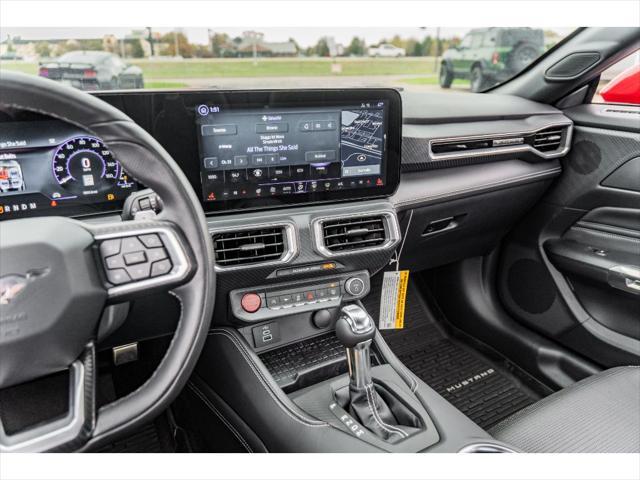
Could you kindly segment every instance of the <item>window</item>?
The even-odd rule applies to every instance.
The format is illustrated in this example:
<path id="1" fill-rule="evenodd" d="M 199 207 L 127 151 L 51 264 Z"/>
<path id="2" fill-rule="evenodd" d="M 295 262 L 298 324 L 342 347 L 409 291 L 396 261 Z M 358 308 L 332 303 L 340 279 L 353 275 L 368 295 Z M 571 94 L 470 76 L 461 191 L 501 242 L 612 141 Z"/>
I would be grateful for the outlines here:
<path id="1" fill-rule="evenodd" d="M 624 58 L 603 72 L 600 78 L 596 93 L 593 99 L 593 103 L 627 104 L 640 105 L 640 49 L 630 55 Z"/>
<path id="2" fill-rule="evenodd" d="M 470 35 L 468 35 L 464 37 L 460 45 L 461 48 L 470 48 L 471 46 L 472 40 L 472 36 Z"/>
<path id="3" fill-rule="evenodd" d="M 571 28 L 483 27 L 371 27 L 350 28 L 328 27 L 266 27 L 258 31 L 235 27 L 201 28 L 140 27 L 112 29 L 104 27 L 15 27 L 3 29 L 0 41 L 0 68 L 38 75 L 79 88 L 105 89 L 120 88 L 122 84 L 110 81 L 115 72 L 127 71 L 138 78 L 133 88 L 160 89 L 196 89 L 213 85 L 221 89 L 281 88 L 285 86 L 346 88 L 376 85 L 411 91 L 440 91 L 448 89 L 460 92 L 482 91 L 509 80 L 561 39 L 572 32 Z M 97 72 L 88 83 L 77 78 L 78 73 L 65 71 L 68 61 L 95 66 Z M 472 85 L 470 72 L 477 61 L 485 66 L 477 70 Z M 448 68 L 441 76 L 442 64 Z"/>
<path id="4" fill-rule="evenodd" d="M 483 34 L 477 33 L 472 35 L 471 48 L 480 48 L 482 45 L 483 38 Z"/>
<path id="5" fill-rule="evenodd" d="M 495 33 L 490 31 L 490 32 L 485 33 L 483 41 L 483 46 L 486 47 L 494 47 L 496 43 L 495 40 Z"/>

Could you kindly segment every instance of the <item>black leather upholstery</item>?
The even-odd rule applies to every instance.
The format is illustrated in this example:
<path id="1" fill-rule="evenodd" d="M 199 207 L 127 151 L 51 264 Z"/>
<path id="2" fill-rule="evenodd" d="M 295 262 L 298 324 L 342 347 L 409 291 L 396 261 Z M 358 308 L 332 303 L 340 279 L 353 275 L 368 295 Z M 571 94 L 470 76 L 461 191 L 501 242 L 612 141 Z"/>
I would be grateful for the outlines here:
<path id="1" fill-rule="evenodd" d="M 605 453 L 621 453 L 640 452 L 640 367 L 616 367 L 588 378 L 558 392 L 516 413 L 493 428 L 491 432 L 495 438 L 515 446 L 526 452 Z"/>

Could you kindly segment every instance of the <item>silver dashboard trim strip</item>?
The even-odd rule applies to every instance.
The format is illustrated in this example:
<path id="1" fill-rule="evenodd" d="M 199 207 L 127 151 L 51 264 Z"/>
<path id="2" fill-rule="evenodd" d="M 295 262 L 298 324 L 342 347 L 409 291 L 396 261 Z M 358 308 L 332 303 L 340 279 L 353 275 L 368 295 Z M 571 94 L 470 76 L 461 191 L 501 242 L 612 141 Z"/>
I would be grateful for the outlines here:
<path id="1" fill-rule="evenodd" d="M 530 152 L 544 159 L 552 159 L 566 155 L 570 149 L 573 132 L 573 122 L 559 122 L 549 124 L 533 130 L 504 133 L 488 134 L 455 137 L 451 137 L 430 139 L 428 143 L 429 154 L 432 160 L 436 161 L 467 158 Z M 438 154 L 433 153 L 433 145 L 436 144 L 467 141 L 480 140 L 531 135 L 544 130 L 556 127 L 568 127 L 564 142 L 559 150 L 549 153 L 542 152 L 526 144 L 508 147 L 488 148 L 465 152 L 457 152 Z"/>

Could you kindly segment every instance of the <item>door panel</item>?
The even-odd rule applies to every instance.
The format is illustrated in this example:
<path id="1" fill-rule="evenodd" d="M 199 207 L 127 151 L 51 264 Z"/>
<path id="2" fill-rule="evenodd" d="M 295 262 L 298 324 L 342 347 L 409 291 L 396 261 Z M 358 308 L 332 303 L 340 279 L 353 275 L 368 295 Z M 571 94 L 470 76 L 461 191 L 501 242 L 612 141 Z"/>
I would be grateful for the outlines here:
<path id="1" fill-rule="evenodd" d="M 622 129 L 613 128 L 608 118 L 598 118 L 599 108 L 586 113 L 582 108 L 578 119 L 574 116 L 574 144 L 570 153 L 563 161 L 563 173 L 541 202 L 514 230 L 505 243 L 502 255 L 498 283 L 499 292 L 504 305 L 516 319 L 604 366 L 640 363 L 640 278 L 636 278 L 640 273 L 640 176 L 633 178 L 640 151 L 640 109 L 629 115 Z M 564 113 L 571 117 L 571 110 Z"/>

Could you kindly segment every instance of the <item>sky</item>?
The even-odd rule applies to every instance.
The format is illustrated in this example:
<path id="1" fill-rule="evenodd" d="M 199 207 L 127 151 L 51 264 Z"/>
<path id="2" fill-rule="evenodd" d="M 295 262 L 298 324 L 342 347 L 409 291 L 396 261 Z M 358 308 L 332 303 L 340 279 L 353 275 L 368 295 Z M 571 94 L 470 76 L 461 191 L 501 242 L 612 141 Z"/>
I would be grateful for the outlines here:
<path id="1" fill-rule="evenodd" d="M 239 36 L 246 30 L 256 30 L 265 34 L 265 40 L 274 42 L 283 41 L 293 38 L 303 47 L 314 45 L 322 36 L 332 36 L 337 43 L 348 44 L 354 36 L 363 37 L 368 44 L 374 44 L 384 38 L 389 39 L 397 34 L 403 37 L 411 37 L 422 38 L 427 35 L 436 36 L 436 27 L 370 27 L 364 28 L 328 27 L 324 28 L 314 27 L 279 28 L 275 27 L 240 27 L 234 28 L 228 27 L 218 28 L 210 27 L 213 32 L 226 33 L 232 37 Z M 113 34 L 117 37 L 122 37 L 130 32 L 132 28 L 75 27 L 71 28 L 1 28 L 0 35 L 3 40 L 8 36 L 20 36 L 25 39 L 86 38 L 100 38 L 107 34 Z M 207 44 L 208 35 L 207 28 L 188 27 L 180 29 L 189 39 L 193 43 Z M 470 28 L 456 28 L 448 27 L 441 29 L 441 36 L 445 38 L 455 36 L 463 36 Z M 570 33 L 571 28 L 552 28 L 561 35 Z M 164 33 L 170 31 L 170 28 L 158 28 L 157 32 Z"/>

